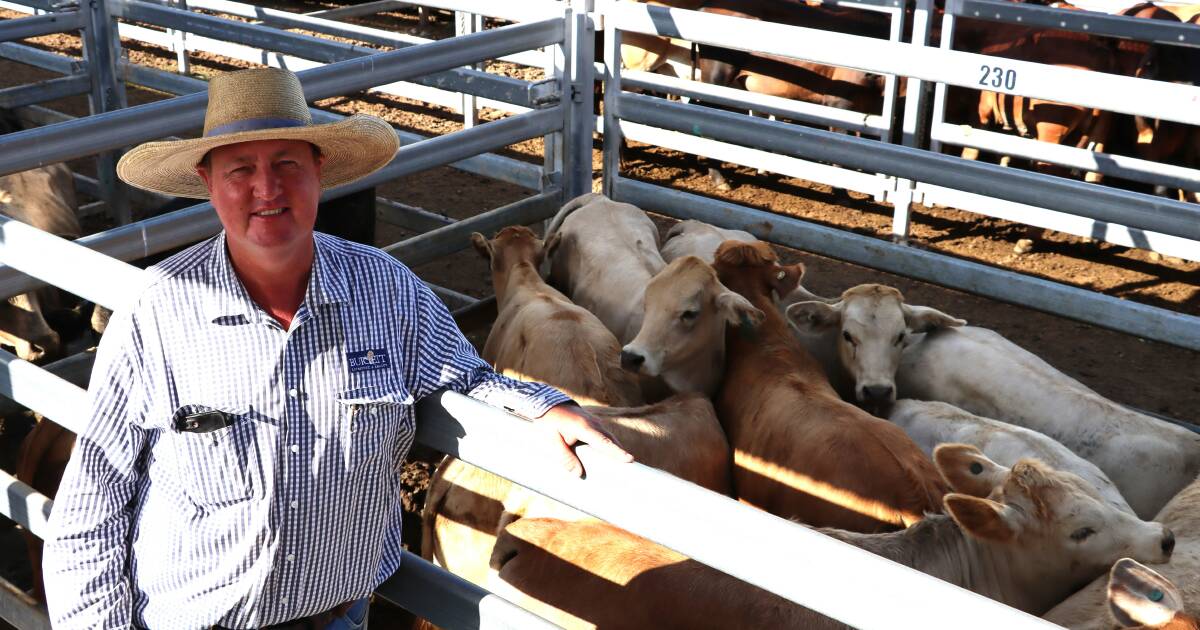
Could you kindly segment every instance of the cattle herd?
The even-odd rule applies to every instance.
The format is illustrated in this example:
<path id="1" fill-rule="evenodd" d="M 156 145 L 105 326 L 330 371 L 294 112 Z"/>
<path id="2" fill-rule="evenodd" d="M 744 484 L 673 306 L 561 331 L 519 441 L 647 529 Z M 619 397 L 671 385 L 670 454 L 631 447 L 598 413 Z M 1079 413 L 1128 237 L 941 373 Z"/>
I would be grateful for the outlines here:
<path id="1" fill-rule="evenodd" d="M 471 244 L 489 263 L 499 311 L 482 356 L 507 376 L 553 384 L 585 406 L 639 462 L 1069 628 L 1200 628 L 1200 435 L 1110 401 L 1000 335 L 930 307 L 908 304 L 896 288 L 868 283 L 827 298 L 804 289 L 804 265 L 782 265 L 772 248 L 748 233 L 683 220 L 661 239 L 655 223 L 639 208 L 590 193 L 566 203 L 548 226 L 544 241 L 524 226 L 471 236 Z M 449 456 L 432 478 L 422 518 L 422 556 L 567 628 L 844 627 L 828 618 Z M 946 118 L 1055 143 L 1195 168 L 1200 165 L 1200 130 L 1175 123 L 988 91 L 952 90 Z M 880 75 L 630 33 L 622 42 L 623 66 L 862 112 L 878 112 L 884 100 Z M 954 40 L 958 50 L 1192 85 L 1200 84 L 1200 50 L 961 19 Z M 71 173 L 60 164 L 0 177 L 0 212 L 66 238 L 81 236 Z M 656 4 L 887 39 L 890 19 L 881 13 L 825 7 L 796 0 L 660 0 Z M 87 316 L 45 288 L 0 303 L 0 340 L 24 359 L 44 361 L 61 356 L 63 342 L 55 328 L 88 328 Z M 73 443 L 73 434 L 45 421 L 25 441 L 17 476 L 52 496 Z M 1200 24 L 1200 8 L 1138 4 L 1118 14 L 1144 19 Z M 1200 192 L 1109 182 L 1198 203 Z M 1036 170 L 1100 182 L 1102 176 L 1034 162 Z M 102 333 L 105 312 L 97 308 L 90 325 Z M 9 118 L 0 118 L 0 134 L 17 128 Z"/>
<path id="2" fill-rule="evenodd" d="M 933 308 L 907 304 L 897 289 L 879 285 L 856 286 L 837 298 L 822 298 L 803 288 L 804 266 L 781 264 L 772 248 L 749 234 L 690 221 L 675 224 L 661 244 L 656 226 L 642 209 L 592 193 L 566 203 L 550 223 L 543 241 L 529 227 L 506 227 L 492 238 L 473 233 L 472 245 L 489 262 L 499 310 L 482 355 L 509 376 L 553 384 L 586 406 L 638 461 L 853 545 L 1071 628 L 1184 627 L 1200 605 L 1200 435 L 1109 401 L 1001 336 Z M 839 623 L 449 456 L 432 479 L 423 517 L 423 556 L 568 628 L 843 627 Z"/>

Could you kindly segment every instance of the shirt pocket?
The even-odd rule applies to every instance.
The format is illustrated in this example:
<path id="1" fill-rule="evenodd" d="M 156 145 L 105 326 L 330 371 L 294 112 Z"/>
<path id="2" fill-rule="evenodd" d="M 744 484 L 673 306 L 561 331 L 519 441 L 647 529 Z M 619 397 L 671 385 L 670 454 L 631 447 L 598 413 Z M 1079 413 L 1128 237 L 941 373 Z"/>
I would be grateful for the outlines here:
<path id="1" fill-rule="evenodd" d="M 257 423 L 248 416 L 249 406 L 233 404 L 189 404 L 179 407 L 173 414 L 171 426 L 174 427 L 179 419 L 190 414 L 212 411 L 225 412 L 230 425 L 214 431 L 201 433 L 173 430 L 169 431 L 176 461 L 177 481 L 190 499 L 199 506 L 220 507 L 244 501 L 255 495 L 262 477 L 257 440 L 258 430 Z"/>
<path id="2" fill-rule="evenodd" d="M 347 389 L 337 397 L 344 418 L 343 429 L 346 456 L 345 463 L 347 472 L 358 474 L 375 474 L 391 468 L 390 456 L 398 439 L 412 433 L 414 426 L 412 414 L 408 409 L 413 404 L 413 398 L 403 385 L 395 381 Z"/>

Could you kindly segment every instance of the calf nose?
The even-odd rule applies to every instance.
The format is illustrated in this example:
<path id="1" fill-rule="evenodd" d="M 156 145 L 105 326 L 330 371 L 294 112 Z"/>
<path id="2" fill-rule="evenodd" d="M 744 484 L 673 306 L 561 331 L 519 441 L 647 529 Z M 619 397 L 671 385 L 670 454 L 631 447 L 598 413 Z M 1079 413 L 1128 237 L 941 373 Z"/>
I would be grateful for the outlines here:
<path id="1" fill-rule="evenodd" d="M 878 402 L 890 401 L 893 393 L 893 386 L 885 384 L 883 385 L 868 385 L 863 387 L 863 394 L 865 401 Z"/>
<path id="2" fill-rule="evenodd" d="M 1169 558 L 1174 550 L 1176 540 L 1174 534 L 1170 529 L 1166 529 L 1164 537 L 1161 543 L 1162 550 L 1165 556 Z"/>
<path id="3" fill-rule="evenodd" d="M 622 368 L 631 371 L 638 371 L 645 362 L 645 357 L 638 353 L 623 349 L 620 356 Z"/>

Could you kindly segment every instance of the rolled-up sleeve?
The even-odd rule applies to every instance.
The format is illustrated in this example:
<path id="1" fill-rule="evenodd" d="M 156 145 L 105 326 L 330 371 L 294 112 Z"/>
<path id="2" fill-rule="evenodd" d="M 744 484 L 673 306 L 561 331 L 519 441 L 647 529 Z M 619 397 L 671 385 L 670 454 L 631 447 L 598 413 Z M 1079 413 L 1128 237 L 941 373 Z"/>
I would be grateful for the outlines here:
<path id="1" fill-rule="evenodd" d="M 543 384 L 518 381 L 498 374 L 481 358 L 459 329 L 445 306 L 428 287 L 414 277 L 419 327 L 419 351 L 416 386 L 413 392 L 414 399 L 419 399 L 440 388 L 448 388 L 494 406 L 501 407 L 527 418 L 537 418 L 556 405 L 572 401 L 569 397 L 552 387 Z"/>
<path id="2" fill-rule="evenodd" d="M 146 437 L 136 417 L 141 411 L 140 371 L 133 357 L 139 356 L 133 327 L 128 317 L 114 316 L 98 350 L 88 394 L 89 408 L 88 424 L 79 436 L 53 505 L 44 551 L 43 570 L 50 617 L 55 628 L 127 628 L 132 626 L 132 598 L 128 562 L 132 502 L 139 482 L 139 464 Z"/>

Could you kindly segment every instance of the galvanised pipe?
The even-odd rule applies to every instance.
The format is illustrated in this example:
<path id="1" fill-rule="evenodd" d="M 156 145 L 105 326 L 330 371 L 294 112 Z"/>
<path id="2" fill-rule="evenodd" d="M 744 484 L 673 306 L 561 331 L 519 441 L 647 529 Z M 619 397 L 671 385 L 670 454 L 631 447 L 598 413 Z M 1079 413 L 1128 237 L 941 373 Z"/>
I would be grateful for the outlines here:
<path id="1" fill-rule="evenodd" d="M 541 47 L 562 40 L 564 21 L 560 18 L 535 23 L 507 26 L 478 33 L 332 64 L 298 73 L 304 86 L 306 98 L 311 101 L 354 92 L 381 84 L 407 80 L 435 72 L 518 51 Z M 49 163 L 64 161 L 183 132 L 201 126 L 208 94 L 198 93 L 31 130 L 9 134 L 0 139 L 0 174 L 12 173 Z"/>
<path id="2" fill-rule="evenodd" d="M 1049 209 L 1106 222 L 1200 241 L 1200 206 L 1037 173 L 1008 168 L 907 147 L 889 144 L 692 105 L 674 103 L 661 98 L 625 93 L 620 96 L 617 115 L 629 121 L 735 144 L 753 147 L 806 159 L 822 161 L 900 177 Z"/>

